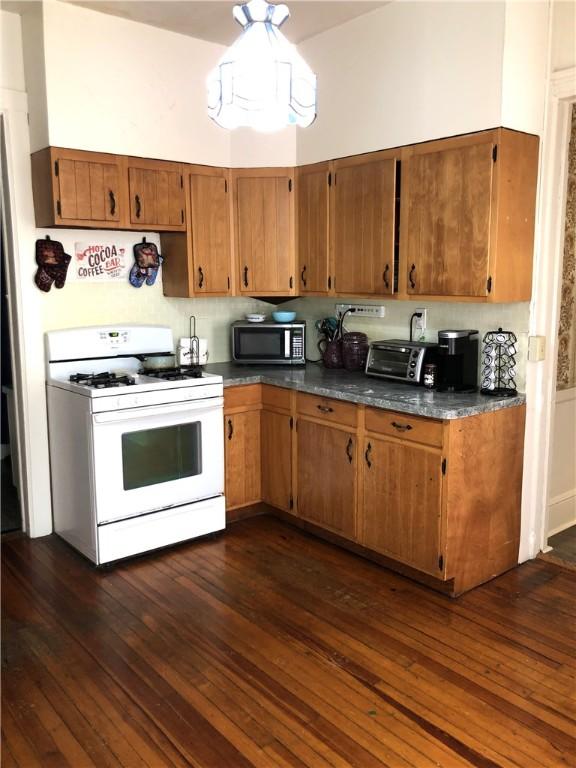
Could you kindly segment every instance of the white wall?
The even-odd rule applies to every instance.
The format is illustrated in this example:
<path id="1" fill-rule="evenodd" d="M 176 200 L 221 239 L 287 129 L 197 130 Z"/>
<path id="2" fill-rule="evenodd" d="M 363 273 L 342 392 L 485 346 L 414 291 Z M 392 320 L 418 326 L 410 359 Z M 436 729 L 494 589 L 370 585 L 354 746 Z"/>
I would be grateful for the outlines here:
<path id="1" fill-rule="evenodd" d="M 500 126 L 505 7 L 504 2 L 394 2 L 304 42 L 298 48 L 318 77 L 318 117 L 312 126 L 298 133 L 298 160 L 301 164 Z"/>
<path id="2" fill-rule="evenodd" d="M 552 33 L 551 65 L 552 71 L 556 71 L 576 66 L 576 3 L 572 0 L 553 0 L 552 7 L 553 20 Z"/>
<path id="3" fill-rule="evenodd" d="M 550 470 L 550 501 L 549 505 L 548 534 L 552 535 L 576 523 L 576 436 L 575 432 L 576 418 L 576 389 L 557 390 L 554 414 L 553 437 Z"/>
<path id="4" fill-rule="evenodd" d="M 24 63 L 22 49 L 22 35 L 20 18 L 17 14 L 0 10 L 0 87 L 7 89 L 25 92 Z"/>
<path id="5" fill-rule="evenodd" d="M 223 50 L 222 46 L 61 2 L 45 3 L 45 45 L 49 140 L 52 145 L 156 158 L 225 166 L 230 164 L 231 135 L 208 118 L 206 108 L 206 76 L 216 64 Z"/>
<path id="6" fill-rule="evenodd" d="M 549 23 L 550 6 L 546 1 L 524 2 L 518 0 L 506 3 L 503 69 L 502 74 L 502 108 L 501 125 L 518 130 L 541 135 L 543 131 L 544 111 L 547 80 Z"/>

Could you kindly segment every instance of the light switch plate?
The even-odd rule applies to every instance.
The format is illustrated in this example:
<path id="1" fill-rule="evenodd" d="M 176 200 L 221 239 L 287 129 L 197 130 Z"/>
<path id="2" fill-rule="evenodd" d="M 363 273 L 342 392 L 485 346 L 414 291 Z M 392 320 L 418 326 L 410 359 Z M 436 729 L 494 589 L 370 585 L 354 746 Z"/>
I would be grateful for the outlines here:
<path id="1" fill-rule="evenodd" d="M 528 336 L 528 360 L 532 362 L 537 362 L 545 359 L 545 336 Z"/>

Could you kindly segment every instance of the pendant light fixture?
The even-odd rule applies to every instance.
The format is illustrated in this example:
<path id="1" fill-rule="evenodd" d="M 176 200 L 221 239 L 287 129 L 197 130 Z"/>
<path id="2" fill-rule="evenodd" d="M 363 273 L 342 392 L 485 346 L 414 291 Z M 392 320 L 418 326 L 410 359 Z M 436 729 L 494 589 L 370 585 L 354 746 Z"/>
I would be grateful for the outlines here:
<path id="1" fill-rule="evenodd" d="M 233 45 L 225 52 L 216 68 L 208 77 L 208 114 L 215 122 L 227 129 L 247 126 L 260 131 L 271 132 L 290 125 L 309 126 L 316 117 L 316 77 L 292 44 L 287 41 L 279 28 L 290 15 L 286 5 L 274 5 L 263 0 L 251 0 L 247 4 L 234 6 L 233 17 L 243 26 L 243 32 Z"/>

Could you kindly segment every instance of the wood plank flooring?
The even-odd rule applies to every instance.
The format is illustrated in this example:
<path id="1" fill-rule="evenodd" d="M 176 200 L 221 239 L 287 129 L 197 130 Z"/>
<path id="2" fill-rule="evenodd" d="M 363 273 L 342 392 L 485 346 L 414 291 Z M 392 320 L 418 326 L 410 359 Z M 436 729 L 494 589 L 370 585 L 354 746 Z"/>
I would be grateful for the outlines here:
<path id="1" fill-rule="evenodd" d="M 575 653 L 576 573 L 534 560 L 454 601 L 269 517 L 261 517 L 233 524 L 223 536 L 186 544 L 98 571 L 55 536 L 34 540 L 18 537 L 3 539 L 3 659 L 2 766 L 10 767 L 110 766 L 134 767 L 261 768 L 435 768 L 529 768 L 576 765 Z"/>
<path id="2" fill-rule="evenodd" d="M 553 549 L 549 554 L 558 561 L 565 562 L 576 566 L 576 525 L 575 525 L 549 538 L 547 543 Z"/>

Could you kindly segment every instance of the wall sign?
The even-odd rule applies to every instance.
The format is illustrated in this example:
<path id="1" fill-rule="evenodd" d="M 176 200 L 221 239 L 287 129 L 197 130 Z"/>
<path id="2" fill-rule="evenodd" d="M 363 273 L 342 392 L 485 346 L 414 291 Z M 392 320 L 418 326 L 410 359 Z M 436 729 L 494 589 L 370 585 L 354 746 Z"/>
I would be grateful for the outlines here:
<path id="1" fill-rule="evenodd" d="M 111 242 L 90 243 L 84 242 L 75 243 L 74 263 L 70 265 L 69 279 L 85 282 L 98 282 L 114 280 L 126 280 L 131 266 L 129 262 L 125 247 Z"/>

